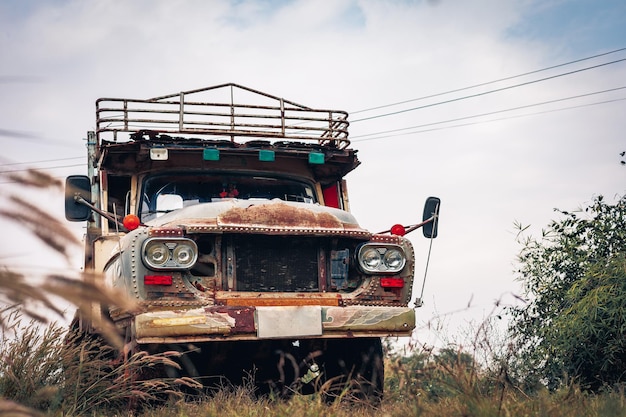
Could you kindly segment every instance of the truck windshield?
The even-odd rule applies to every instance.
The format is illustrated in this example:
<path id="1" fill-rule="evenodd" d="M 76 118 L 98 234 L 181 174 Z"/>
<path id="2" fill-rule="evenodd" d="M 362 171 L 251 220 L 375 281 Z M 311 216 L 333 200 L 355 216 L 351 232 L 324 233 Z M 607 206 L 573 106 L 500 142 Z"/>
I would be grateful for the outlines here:
<path id="1" fill-rule="evenodd" d="M 144 181 L 142 197 L 141 214 L 142 221 L 147 221 L 169 211 L 195 204 L 219 201 L 226 199 L 280 199 L 284 201 L 292 201 L 308 203 L 317 203 L 313 187 L 309 184 L 291 179 L 258 175 L 243 175 L 204 173 L 195 173 L 193 174 L 167 174 L 150 176 Z"/>

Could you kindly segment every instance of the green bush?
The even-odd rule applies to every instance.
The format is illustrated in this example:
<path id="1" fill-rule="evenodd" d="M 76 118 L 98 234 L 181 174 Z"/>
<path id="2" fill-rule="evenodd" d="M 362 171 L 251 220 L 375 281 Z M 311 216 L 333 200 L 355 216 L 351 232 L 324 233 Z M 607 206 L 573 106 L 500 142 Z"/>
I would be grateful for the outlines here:
<path id="1" fill-rule="evenodd" d="M 597 390 L 605 386 L 622 382 L 626 371 L 626 244 L 626 197 L 622 197 L 613 205 L 598 196 L 588 207 L 574 212 L 560 211 L 562 218 L 550 224 L 540 239 L 525 238 L 520 256 L 520 278 L 524 284 L 528 303 L 512 309 L 513 321 L 511 331 L 518 353 L 513 368 L 529 388 L 544 385 L 554 390 L 572 379 L 585 388 Z"/>

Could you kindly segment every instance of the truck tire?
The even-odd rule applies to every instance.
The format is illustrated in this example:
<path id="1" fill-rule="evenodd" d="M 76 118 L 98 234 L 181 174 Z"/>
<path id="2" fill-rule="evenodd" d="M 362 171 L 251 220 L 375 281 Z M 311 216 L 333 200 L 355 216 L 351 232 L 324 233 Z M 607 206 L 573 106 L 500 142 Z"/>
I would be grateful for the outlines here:
<path id="1" fill-rule="evenodd" d="M 231 384 L 236 385 L 249 385 L 252 381 L 256 387 L 255 393 L 260 396 L 269 395 L 275 398 L 287 398 L 297 392 L 307 395 L 316 393 L 322 396 L 327 403 L 345 400 L 363 402 L 376 406 L 383 398 L 384 369 L 382 344 L 380 338 L 353 338 L 351 339 L 305 339 L 298 342 L 285 340 L 204 343 L 196 345 L 197 349 L 191 350 L 186 346 L 169 345 L 166 349 L 185 352 L 182 357 L 177 359 L 181 369 L 170 369 L 167 373 L 169 377 L 189 376 L 201 382 L 208 391 Z M 307 379 L 307 373 L 313 369 L 319 370 L 314 377 Z"/>
<path id="2" fill-rule="evenodd" d="M 329 341 L 327 351 L 324 355 L 324 365 L 325 381 L 320 387 L 320 391 L 327 402 L 342 400 L 365 402 L 375 406 L 379 404 L 383 397 L 384 369 L 382 343 L 380 338 L 360 338 L 356 339 L 341 339 Z"/>

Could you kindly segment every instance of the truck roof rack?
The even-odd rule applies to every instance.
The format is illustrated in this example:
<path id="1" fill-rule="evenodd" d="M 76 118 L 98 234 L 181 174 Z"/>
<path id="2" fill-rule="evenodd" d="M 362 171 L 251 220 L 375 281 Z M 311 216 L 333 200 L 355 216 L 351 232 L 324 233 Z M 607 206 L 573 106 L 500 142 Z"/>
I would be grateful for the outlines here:
<path id="1" fill-rule="evenodd" d="M 114 142 L 132 140 L 130 134 L 141 130 L 167 134 L 198 135 L 201 139 L 209 135 L 212 140 L 229 138 L 233 143 L 252 138 L 262 138 L 267 140 L 296 141 L 315 141 L 319 145 L 343 149 L 349 147 L 348 132 L 348 113 L 344 111 L 323 109 L 314 109 L 243 86 L 232 83 L 228 83 L 215 86 L 146 99 L 101 98 L 96 101 L 96 137 L 99 146 L 103 140 Z M 130 135 L 119 135 L 126 131 Z"/>

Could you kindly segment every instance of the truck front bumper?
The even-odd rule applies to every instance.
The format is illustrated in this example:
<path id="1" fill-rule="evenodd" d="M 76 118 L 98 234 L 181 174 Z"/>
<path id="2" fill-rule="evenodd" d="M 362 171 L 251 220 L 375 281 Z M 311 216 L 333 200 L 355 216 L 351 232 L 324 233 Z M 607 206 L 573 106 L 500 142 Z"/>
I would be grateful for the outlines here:
<path id="1" fill-rule="evenodd" d="M 415 327 L 415 311 L 408 307 L 348 306 L 321 306 L 210 306 L 186 310 L 173 310 L 141 313 L 135 316 L 133 322 L 134 331 L 138 343 L 172 343 L 232 340 L 286 339 L 315 338 L 409 336 Z"/>

